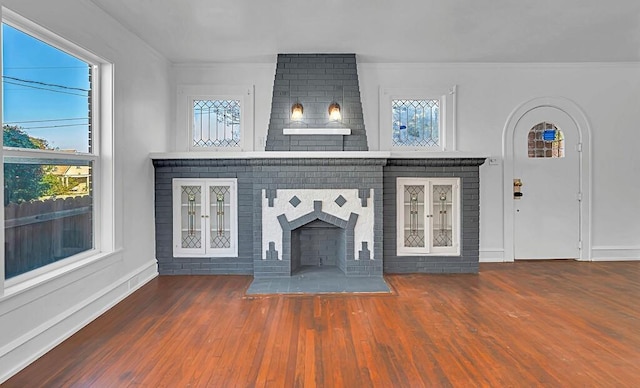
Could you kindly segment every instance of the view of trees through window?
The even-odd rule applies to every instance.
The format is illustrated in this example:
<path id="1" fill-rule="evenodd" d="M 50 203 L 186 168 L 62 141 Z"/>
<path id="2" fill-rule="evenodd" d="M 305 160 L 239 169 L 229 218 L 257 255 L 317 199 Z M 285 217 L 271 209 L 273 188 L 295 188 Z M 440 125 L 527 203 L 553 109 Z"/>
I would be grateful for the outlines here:
<path id="1" fill-rule="evenodd" d="M 90 168 L 87 164 L 80 165 L 76 163 L 55 165 L 43 165 L 34 160 L 32 164 L 18 163 L 11 163 L 11 158 L 4 165 L 5 185 L 5 205 L 12 203 L 20 203 L 28 201 L 68 196 L 89 195 Z M 3 125 L 3 141 L 5 147 L 15 147 L 29 149 L 38 149 L 43 150 L 50 149 L 46 140 L 29 136 L 20 126 Z"/>
<path id="2" fill-rule="evenodd" d="M 418 100 L 410 99 L 392 100 L 393 140 L 393 146 L 428 147 L 440 146 L 440 101 L 436 99 L 422 99 Z"/>
<path id="3" fill-rule="evenodd" d="M 26 31 L 4 22 L 2 28 L 3 143 L 5 232 L 5 277 L 10 278 L 58 261 L 93 248 L 93 200 L 92 183 L 96 158 L 91 147 L 92 141 L 91 113 L 93 65 L 30 34 Z"/>
<path id="4" fill-rule="evenodd" d="M 241 109 L 239 100 L 193 100 L 193 121 L 192 125 L 193 143 L 193 147 L 238 147 L 240 144 L 240 129 Z"/>

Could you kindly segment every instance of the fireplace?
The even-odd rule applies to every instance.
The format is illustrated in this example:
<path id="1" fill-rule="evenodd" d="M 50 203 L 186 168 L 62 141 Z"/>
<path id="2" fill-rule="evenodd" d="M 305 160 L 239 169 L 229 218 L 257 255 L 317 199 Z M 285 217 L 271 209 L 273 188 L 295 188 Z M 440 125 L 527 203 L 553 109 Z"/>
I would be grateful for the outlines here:
<path id="1" fill-rule="evenodd" d="M 289 279 L 298 272 L 309 268 L 332 270 L 358 284 L 358 278 L 382 278 L 383 273 L 476 273 L 479 265 L 479 168 L 486 158 L 452 153 L 441 153 L 369 151 L 359 87 L 355 54 L 279 54 L 274 80 L 271 110 L 264 152 L 222 152 L 153 154 L 155 170 L 156 253 L 160 274 L 248 274 L 257 279 Z M 174 178 L 231 179 L 237 182 L 237 254 L 232 256 L 216 255 L 190 257 L 173 255 L 172 228 L 177 225 L 172 208 L 172 182 Z M 455 249 L 445 252 L 439 247 L 419 251 L 412 246 L 408 254 L 399 248 L 399 230 L 404 211 L 400 210 L 397 181 L 454 180 L 460 202 L 456 204 L 456 226 L 458 232 Z M 342 121 L 326 123 L 327 107 L 336 102 L 342 107 Z M 293 122 L 290 108 L 296 104 L 304 105 L 305 122 Z"/>
<path id="2" fill-rule="evenodd" d="M 346 249 L 345 244 L 346 236 L 345 229 L 328 223 L 324 221 L 316 220 L 291 231 L 291 269 L 292 275 L 299 271 L 303 267 L 316 267 L 319 269 L 326 269 L 330 267 L 338 267 L 344 274 L 346 263 Z"/>
<path id="3" fill-rule="evenodd" d="M 306 265 L 325 266 L 335 265 L 347 276 L 362 275 L 360 261 L 371 261 L 375 254 L 373 246 L 374 236 L 375 210 L 371 190 L 361 189 L 282 189 L 274 191 L 272 199 L 267 197 L 266 189 L 262 207 L 262 244 L 264 251 L 263 259 L 267 260 L 280 259 L 289 265 L 289 274 Z M 275 252 L 281 252 L 280 258 Z"/>

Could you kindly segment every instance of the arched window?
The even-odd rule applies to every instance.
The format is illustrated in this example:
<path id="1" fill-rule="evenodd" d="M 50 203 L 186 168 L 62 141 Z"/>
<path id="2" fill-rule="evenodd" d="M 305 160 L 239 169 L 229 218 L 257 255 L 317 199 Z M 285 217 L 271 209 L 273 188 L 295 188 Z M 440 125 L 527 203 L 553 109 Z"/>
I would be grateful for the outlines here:
<path id="1" fill-rule="evenodd" d="M 562 131 L 552 123 L 542 122 L 531 128 L 528 134 L 528 157 L 533 158 L 564 158 L 564 137 Z"/>

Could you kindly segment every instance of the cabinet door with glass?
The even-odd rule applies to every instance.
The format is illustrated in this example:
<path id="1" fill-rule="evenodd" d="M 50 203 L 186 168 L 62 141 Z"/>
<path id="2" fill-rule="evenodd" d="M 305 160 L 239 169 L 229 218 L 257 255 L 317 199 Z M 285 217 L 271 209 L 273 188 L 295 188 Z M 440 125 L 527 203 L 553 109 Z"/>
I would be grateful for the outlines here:
<path id="1" fill-rule="evenodd" d="M 397 255 L 460 255 L 460 202 L 459 198 L 460 178 L 397 178 Z"/>
<path id="2" fill-rule="evenodd" d="M 237 181 L 233 179 L 173 179 L 173 257 L 236 257 L 238 252 L 237 243 Z"/>

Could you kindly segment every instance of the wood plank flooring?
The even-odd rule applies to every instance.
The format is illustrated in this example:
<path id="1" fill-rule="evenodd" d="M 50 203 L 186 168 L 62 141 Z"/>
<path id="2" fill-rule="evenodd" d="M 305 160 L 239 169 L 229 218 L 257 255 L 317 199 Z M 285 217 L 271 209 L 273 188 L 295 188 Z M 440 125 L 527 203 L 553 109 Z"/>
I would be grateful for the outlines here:
<path id="1" fill-rule="evenodd" d="M 316 387 L 423 387 L 476 386 L 499 387 L 543 386 L 556 387 L 631 387 L 640 385 L 640 263 L 583 263 L 570 261 L 481 264 L 479 275 L 390 275 L 385 277 L 394 290 L 392 295 L 337 295 L 244 297 L 244 292 L 252 280 L 247 276 L 224 276 L 158 277 L 5 383 L 5 387 Z"/>

